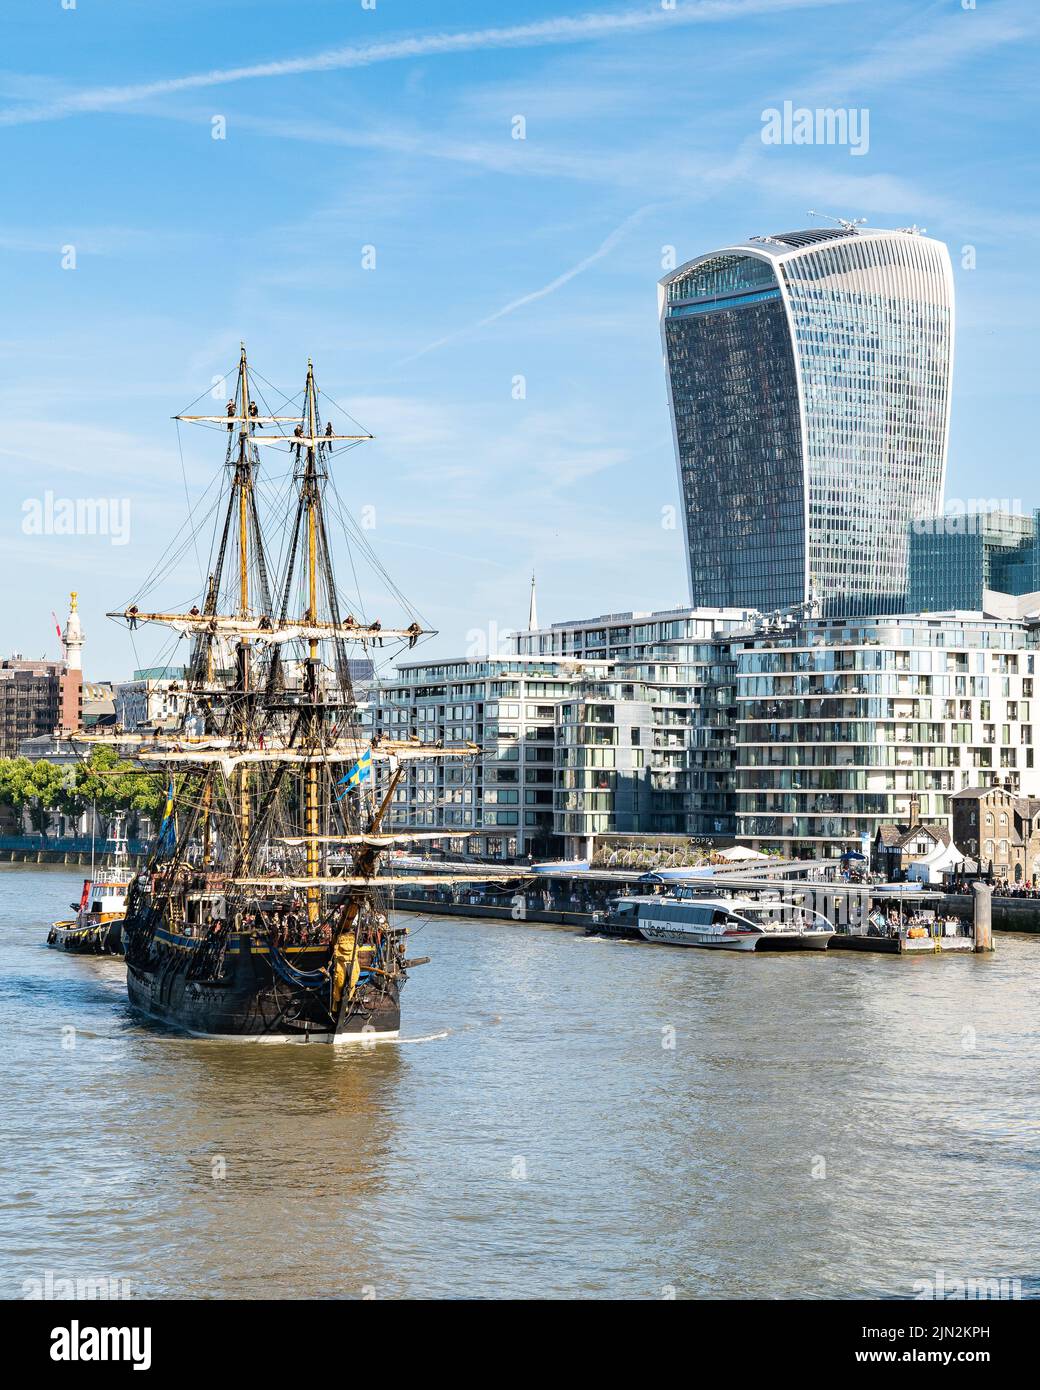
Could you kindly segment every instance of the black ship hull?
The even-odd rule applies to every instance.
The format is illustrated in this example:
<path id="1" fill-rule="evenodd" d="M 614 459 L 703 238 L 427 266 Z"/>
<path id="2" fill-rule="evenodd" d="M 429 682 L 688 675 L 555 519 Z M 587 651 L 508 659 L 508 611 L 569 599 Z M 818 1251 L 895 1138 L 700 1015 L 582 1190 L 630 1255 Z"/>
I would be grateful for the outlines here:
<path id="1" fill-rule="evenodd" d="M 213 944 L 159 929 L 145 952 L 128 950 L 127 986 L 130 1005 L 153 1019 L 198 1036 L 252 1040 L 337 1043 L 397 1037 L 400 1026 L 399 987 L 405 976 L 379 982 L 360 980 L 348 1002 L 331 1010 L 327 982 L 304 988 L 286 978 L 290 973 L 314 975 L 329 967 L 329 947 L 288 947 L 273 951 L 245 934 L 234 934 L 214 953 Z"/>
<path id="2" fill-rule="evenodd" d="M 111 922 L 81 925 L 74 922 L 55 922 L 47 935 L 47 946 L 73 954 L 118 956 L 122 954 L 122 934 L 123 920 L 119 919 Z"/>
<path id="3" fill-rule="evenodd" d="M 643 935 L 634 927 L 605 920 L 600 922 L 587 924 L 584 931 L 585 936 L 624 940 L 644 941 Z"/>

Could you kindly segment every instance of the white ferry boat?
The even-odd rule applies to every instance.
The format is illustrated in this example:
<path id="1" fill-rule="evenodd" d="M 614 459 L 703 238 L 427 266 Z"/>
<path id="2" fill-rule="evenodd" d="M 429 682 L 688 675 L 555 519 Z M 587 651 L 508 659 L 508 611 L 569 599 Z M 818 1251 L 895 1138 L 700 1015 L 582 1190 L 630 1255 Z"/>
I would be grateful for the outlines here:
<path id="1" fill-rule="evenodd" d="M 590 934 L 615 936 L 673 945 L 744 951 L 825 950 L 836 931 L 827 918 L 809 908 L 785 902 L 737 897 L 713 897 L 688 887 L 666 895 L 628 896 L 616 900 L 605 922 L 589 927 Z"/>

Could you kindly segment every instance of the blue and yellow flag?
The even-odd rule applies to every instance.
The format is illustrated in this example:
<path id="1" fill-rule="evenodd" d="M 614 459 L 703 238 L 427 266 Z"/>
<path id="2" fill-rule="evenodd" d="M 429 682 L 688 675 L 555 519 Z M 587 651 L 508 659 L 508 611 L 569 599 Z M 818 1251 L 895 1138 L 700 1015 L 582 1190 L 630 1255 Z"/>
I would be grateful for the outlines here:
<path id="1" fill-rule="evenodd" d="M 358 786 L 370 776 L 372 760 L 371 755 L 371 748 L 368 748 L 348 772 L 337 782 L 336 786 L 344 786 L 344 791 L 336 798 L 337 802 L 342 799 L 350 788 Z"/>
<path id="2" fill-rule="evenodd" d="M 168 787 L 166 800 L 159 832 L 160 839 L 168 838 L 168 831 L 172 831 L 173 827 L 174 799 L 174 780 L 171 773 Z"/>

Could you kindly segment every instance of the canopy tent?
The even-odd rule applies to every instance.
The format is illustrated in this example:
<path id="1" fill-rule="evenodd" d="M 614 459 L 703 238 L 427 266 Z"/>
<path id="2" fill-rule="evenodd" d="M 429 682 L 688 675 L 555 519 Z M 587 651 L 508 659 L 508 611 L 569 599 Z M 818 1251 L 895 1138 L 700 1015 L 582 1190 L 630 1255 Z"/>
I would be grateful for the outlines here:
<path id="1" fill-rule="evenodd" d="M 770 858 L 766 853 L 743 845 L 735 845 L 717 852 L 717 857 L 733 862 L 752 860 L 764 860 Z"/>
<path id="2" fill-rule="evenodd" d="M 948 844 L 938 843 L 928 855 L 910 864 L 907 870 L 907 879 L 921 883 L 941 883 L 943 874 L 965 864 L 965 857 L 952 841 Z"/>

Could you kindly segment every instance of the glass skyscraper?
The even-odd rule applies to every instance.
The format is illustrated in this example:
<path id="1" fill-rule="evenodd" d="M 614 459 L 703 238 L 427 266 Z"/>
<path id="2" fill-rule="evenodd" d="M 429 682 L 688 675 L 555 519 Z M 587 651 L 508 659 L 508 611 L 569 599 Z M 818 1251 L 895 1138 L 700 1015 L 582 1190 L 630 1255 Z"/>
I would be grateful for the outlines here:
<path id="1" fill-rule="evenodd" d="M 945 476 L 953 350 L 953 282 L 946 246 L 915 231 L 868 230 L 847 225 L 756 238 L 691 260 L 660 282 L 660 311 L 674 438 L 680 480 L 692 605 L 752 607 L 767 611 L 817 599 L 822 617 L 902 611 L 907 597 L 909 522 L 940 511 Z"/>

